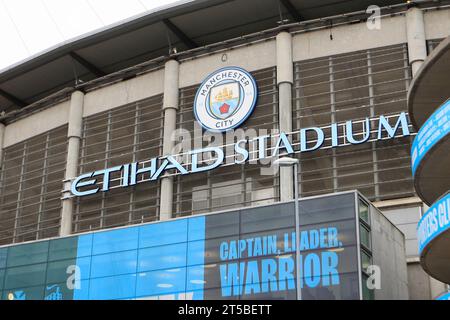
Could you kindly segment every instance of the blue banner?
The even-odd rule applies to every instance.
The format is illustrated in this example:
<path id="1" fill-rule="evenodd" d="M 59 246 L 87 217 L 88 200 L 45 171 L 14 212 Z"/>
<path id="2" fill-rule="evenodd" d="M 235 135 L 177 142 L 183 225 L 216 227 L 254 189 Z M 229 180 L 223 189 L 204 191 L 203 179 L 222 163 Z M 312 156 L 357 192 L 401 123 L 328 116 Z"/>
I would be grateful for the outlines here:
<path id="1" fill-rule="evenodd" d="M 438 300 L 443 301 L 450 300 L 450 292 L 443 294 L 437 298 L 435 299 Z"/>
<path id="2" fill-rule="evenodd" d="M 448 100 L 440 107 L 439 107 L 423 125 L 415 138 L 413 144 L 411 151 L 413 176 L 415 174 L 417 169 L 426 154 L 443 138 L 450 133 L 450 100 Z"/>
<path id="3" fill-rule="evenodd" d="M 433 204 L 432 206 L 426 213 L 419 222 L 418 227 L 418 233 L 419 255 L 425 247 L 434 239 L 439 235 L 450 228 L 450 193 L 449 193 L 443 197 Z"/>

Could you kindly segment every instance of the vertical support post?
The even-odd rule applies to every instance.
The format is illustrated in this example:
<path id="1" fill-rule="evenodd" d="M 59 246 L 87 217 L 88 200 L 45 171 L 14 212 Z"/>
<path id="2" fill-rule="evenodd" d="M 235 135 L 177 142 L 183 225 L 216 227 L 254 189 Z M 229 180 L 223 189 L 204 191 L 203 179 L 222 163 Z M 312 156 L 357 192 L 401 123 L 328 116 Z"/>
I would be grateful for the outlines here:
<path id="1" fill-rule="evenodd" d="M 60 232 L 60 236 L 70 235 L 72 232 L 72 220 L 74 208 L 74 199 L 70 197 L 70 188 L 72 180 L 77 176 L 78 171 L 80 146 L 82 135 L 82 125 L 84 101 L 84 94 L 79 91 L 74 91 L 71 96 L 69 117 L 68 126 L 68 139 L 67 156 L 63 194 L 62 203 L 61 219 Z"/>
<path id="2" fill-rule="evenodd" d="M 6 131 L 6 126 L 2 123 L 0 121 L 0 171 L 3 167 L 2 168 L 3 155 L 4 139 L 5 129 Z"/>
<path id="3" fill-rule="evenodd" d="M 295 196 L 294 194 L 295 208 L 295 217 L 296 247 L 295 245 L 296 251 L 296 292 L 296 296 L 297 300 L 302 300 L 302 295 L 301 278 L 303 273 L 301 270 L 303 269 L 301 265 L 300 237 L 300 221 L 299 202 L 298 179 L 298 170 L 299 162 L 294 164 L 294 190 Z"/>
<path id="4" fill-rule="evenodd" d="M 292 132 L 292 102 L 293 70 L 292 35 L 284 30 L 277 35 L 276 40 L 277 68 L 277 82 L 279 94 L 279 128 L 280 132 Z M 294 195 L 293 184 L 293 167 L 280 167 L 280 201 L 287 201 L 292 200 Z"/>
<path id="5" fill-rule="evenodd" d="M 176 118 L 179 105 L 179 63 L 174 60 L 168 60 L 165 65 L 164 94 L 163 104 L 164 118 L 163 155 L 164 156 L 170 155 L 176 142 L 172 140 L 172 135 L 176 128 Z M 173 213 L 173 177 L 167 176 L 163 176 L 161 180 L 160 207 L 160 220 L 167 220 L 171 218 Z"/>
<path id="6" fill-rule="evenodd" d="M 335 81 L 334 66 L 333 57 L 329 57 L 329 80 L 330 84 L 329 88 L 330 92 L 331 119 L 331 123 L 336 123 L 336 102 Z M 338 192 L 338 188 L 339 186 L 338 182 L 337 157 L 336 152 L 336 148 L 331 148 L 332 154 L 333 177 L 333 192 Z"/>
<path id="7" fill-rule="evenodd" d="M 413 7 L 407 10 L 406 17 L 407 39 L 408 43 L 409 57 L 409 62 L 411 66 L 412 72 L 413 77 L 414 77 L 426 58 L 427 56 L 427 52 L 425 34 L 424 18 L 422 10 L 416 7 Z"/>

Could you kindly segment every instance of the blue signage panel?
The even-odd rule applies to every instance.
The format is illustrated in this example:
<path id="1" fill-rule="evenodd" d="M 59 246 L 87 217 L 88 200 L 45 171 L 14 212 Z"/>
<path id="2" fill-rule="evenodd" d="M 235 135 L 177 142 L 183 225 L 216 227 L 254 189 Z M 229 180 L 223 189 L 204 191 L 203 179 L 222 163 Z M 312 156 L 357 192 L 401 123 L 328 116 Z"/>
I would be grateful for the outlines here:
<path id="1" fill-rule="evenodd" d="M 445 301 L 449 300 L 450 302 L 450 292 L 446 293 L 442 295 L 437 298 L 436 299 L 436 300 Z"/>
<path id="2" fill-rule="evenodd" d="M 411 151 L 413 175 L 415 175 L 417 169 L 426 154 L 443 138 L 450 133 L 450 100 L 448 100 L 432 114 L 430 118 L 422 126 L 414 140 Z"/>
<path id="3" fill-rule="evenodd" d="M 419 222 L 418 227 L 418 233 L 419 255 L 427 245 L 434 239 L 439 235 L 450 228 L 450 192 L 443 197 L 434 203 L 430 208 L 425 214 Z"/>
<path id="4" fill-rule="evenodd" d="M 357 252 L 355 194 L 350 193 L 319 198 L 301 200 L 300 251 L 300 275 L 296 273 L 294 207 L 292 202 L 239 210 L 85 234 L 78 236 L 0 248 L 0 290 L 3 300 L 44 300 L 165 299 L 200 300 L 205 299 L 296 299 L 296 277 L 301 276 L 300 283 L 304 299 L 359 299 L 359 288 Z"/>

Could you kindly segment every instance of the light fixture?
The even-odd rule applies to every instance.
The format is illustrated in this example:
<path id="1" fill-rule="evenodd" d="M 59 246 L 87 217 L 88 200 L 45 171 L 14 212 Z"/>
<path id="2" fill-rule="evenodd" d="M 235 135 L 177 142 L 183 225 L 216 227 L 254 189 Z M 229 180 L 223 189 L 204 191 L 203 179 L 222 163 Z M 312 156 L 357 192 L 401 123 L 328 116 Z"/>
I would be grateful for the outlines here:
<path id="1" fill-rule="evenodd" d="M 198 280 L 194 279 L 195 280 L 191 280 L 190 283 L 195 284 L 200 284 L 198 285 L 205 284 L 206 284 L 206 281 L 202 280 Z"/>
<path id="2" fill-rule="evenodd" d="M 287 157 L 283 157 L 274 161 L 274 165 L 281 167 L 289 167 L 299 163 L 299 160 L 295 158 Z"/>

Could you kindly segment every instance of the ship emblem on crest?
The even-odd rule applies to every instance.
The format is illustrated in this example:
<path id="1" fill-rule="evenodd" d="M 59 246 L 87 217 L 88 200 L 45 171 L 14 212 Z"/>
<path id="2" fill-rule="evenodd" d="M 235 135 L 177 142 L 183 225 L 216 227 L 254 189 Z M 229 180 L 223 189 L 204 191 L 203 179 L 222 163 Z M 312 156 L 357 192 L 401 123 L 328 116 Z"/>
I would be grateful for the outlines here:
<path id="1" fill-rule="evenodd" d="M 212 115 L 218 119 L 226 119 L 232 115 L 237 111 L 240 106 L 240 88 L 237 82 L 221 85 L 211 88 L 209 108 Z"/>
<path id="2" fill-rule="evenodd" d="M 251 114 L 256 104 L 257 92 L 257 87 L 254 79 L 251 74 L 241 68 L 233 67 L 227 67 L 219 70 L 208 76 L 197 91 L 194 104 L 194 114 L 198 122 L 207 130 L 223 132 L 237 127 L 243 123 Z"/>

